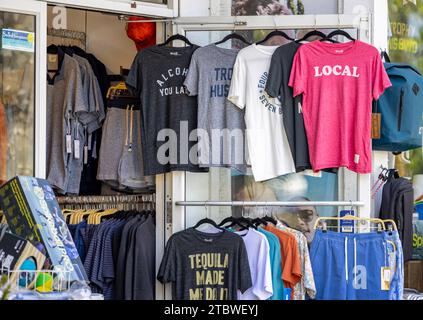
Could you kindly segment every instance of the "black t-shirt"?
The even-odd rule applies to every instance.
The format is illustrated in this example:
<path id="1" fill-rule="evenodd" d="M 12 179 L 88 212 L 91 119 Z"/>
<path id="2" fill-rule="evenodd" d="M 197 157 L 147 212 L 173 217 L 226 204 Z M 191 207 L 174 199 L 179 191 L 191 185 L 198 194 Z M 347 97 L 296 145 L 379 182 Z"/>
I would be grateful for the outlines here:
<path id="1" fill-rule="evenodd" d="M 303 116 L 301 111 L 302 99 L 302 95 L 298 96 L 294 98 L 292 88 L 288 86 L 291 71 L 294 57 L 301 44 L 295 42 L 291 42 L 276 49 L 272 57 L 269 71 L 269 75 L 266 86 L 267 93 L 272 97 L 279 97 L 283 107 L 283 120 L 286 133 L 296 168 L 297 172 L 303 171 L 307 169 L 311 169 L 311 165 L 309 157 L 308 144 L 305 131 Z"/>
<path id="2" fill-rule="evenodd" d="M 180 300 L 237 300 L 237 290 L 244 292 L 252 286 L 251 276 L 247 254 L 244 242 L 240 236 L 228 231 L 224 231 L 215 234 L 203 233 L 193 228 L 189 228 L 171 236 L 166 246 L 164 255 L 158 273 L 157 279 L 163 283 L 172 282 L 172 293 L 173 299 Z"/>
<path id="3" fill-rule="evenodd" d="M 185 47 L 152 46 L 139 52 L 135 58 L 126 81 L 128 86 L 141 100 L 142 117 L 141 126 L 141 141 L 143 149 L 144 165 L 144 175 L 151 175 L 164 173 L 176 170 L 187 171 L 207 171 L 199 168 L 196 144 L 197 136 L 194 131 L 197 127 L 197 99 L 187 95 L 186 90 L 183 84 L 187 74 L 192 54 L 199 47 L 194 45 Z"/>

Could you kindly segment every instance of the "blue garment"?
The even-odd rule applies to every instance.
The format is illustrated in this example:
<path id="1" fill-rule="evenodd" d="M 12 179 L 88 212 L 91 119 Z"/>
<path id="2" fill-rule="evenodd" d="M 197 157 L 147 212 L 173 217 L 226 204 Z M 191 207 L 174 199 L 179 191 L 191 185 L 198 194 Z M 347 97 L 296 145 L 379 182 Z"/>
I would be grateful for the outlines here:
<path id="1" fill-rule="evenodd" d="M 389 300 L 389 290 L 381 290 L 381 271 L 383 267 L 389 267 L 387 247 L 384 233 L 365 233 L 359 234 L 339 233 L 330 231 L 324 232 L 317 230 L 311 245 L 310 257 L 317 291 L 316 295 L 316 299 L 330 300 Z"/>
<path id="2" fill-rule="evenodd" d="M 403 255 L 402 244 L 399 237 L 398 231 L 394 231 L 390 232 L 384 232 L 386 241 L 392 241 L 394 244 L 387 242 L 387 246 L 389 259 L 389 263 L 391 271 L 391 281 L 389 293 L 389 300 L 402 300 L 404 291 L 404 260 Z"/>
<path id="3" fill-rule="evenodd" d="M 84 220 L 76 226 L 74 236 L 74 242 L 82 262 L 82 264 L 85 260 L 86 253 L 85 249 L 85 245 L 83 237 L 83 229 L 86 229 L 87 225 L 87 222 Z"/>
<path id="4" fill-rule="evenodd" d="M 68 225 L 68 228 L 71 235 L 74 241 L 75 241 L 75 234 L 77 225 L 73 224 L 72 225 Z"/>
<path id="5" fill-rule="evenodd" d="M 272 233 L 259 228 L 258 231 L 265 235 L 269 243 L 269 253 L 271 265 L 272 280 L 273 294 L 268 300 L 282 300 L 284 299 L 283 295 L 284 289 L 282 277 L 282 267 L 281 248 L 279 240 L 277 236 Z"/>

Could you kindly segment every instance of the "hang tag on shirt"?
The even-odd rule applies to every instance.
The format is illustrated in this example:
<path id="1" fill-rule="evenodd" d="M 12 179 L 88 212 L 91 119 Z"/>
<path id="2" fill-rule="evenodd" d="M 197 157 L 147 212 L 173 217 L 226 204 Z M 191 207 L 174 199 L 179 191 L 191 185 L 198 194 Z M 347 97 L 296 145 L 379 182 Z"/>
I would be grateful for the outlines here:
<path id="1" fill-rule="evenodd" d="M 88 134 L 88 150 L 91 151 L 92 141 L 92 134 Z"/>
<path id="2" fill-rule="evenodd" d="M 78 140 L 74 140 L 74 155 L 75 159 L 80 159 L 80 141 Z"/>
<path id="3" fill-rule="evenodd" d="M 72 152 L 72 138 L 70 134 L 67 134 L 66 137 L 66 150 L 67 154 L 71 154 Z"/>
<path id="4" fill-rule="evenodd" d="M 390 268 L 388 267 L 381 267 L 381 290 L 386 291 L 390 290 L 391 272 Z"/>
<path id="5" fill-rule="evenodd" d="M 379 113 L 372 113 L 372 139 L 380 139 L 381 137 L 381 114 Z"/>
<path id="6" fill-rule="evenodd" d="M 302 112 L 302 106 L 301 102 L 298 102 L 298 113 L 301 114 Z"/>
<path id="7" fill-rule="evenodd" d="M 58 55 L 56 54 L 48 54 L 47 56 L 48 60 L 47 67 L 48 71 L 57 71 L 58 69 L 59 62 L 58 59 Z"/>
<path id="8" fill-rule="evenodd" d="M 354 162 L 355 164 L 359 164 L 360 160 L 360 155 L 359 154 L 355 154 L 354 157 Z"/>
<path id="9" fill-rule="evenodd" d="M 84 146 L 84 164 L 88 164 L 88 153 L 89 149 L 88 151 L 88 146 Z"/>

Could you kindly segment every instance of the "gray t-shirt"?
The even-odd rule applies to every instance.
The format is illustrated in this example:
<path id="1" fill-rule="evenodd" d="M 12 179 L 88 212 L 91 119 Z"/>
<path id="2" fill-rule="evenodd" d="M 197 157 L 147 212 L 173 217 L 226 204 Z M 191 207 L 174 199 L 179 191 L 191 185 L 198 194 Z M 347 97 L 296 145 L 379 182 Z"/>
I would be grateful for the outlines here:
<path id="1" fill-rule="evenodd" d="M 217 233 L 203 233 L 193 228 L 189 228 L 171 236 L 166 246 L 164 255 L 158 273 L 157 279 L 163 283 L 172 282 L 172 295 L 174 300 L 237 300 L 237 290 L 244 292 L 252 286 L 252 282 L 247 253 L 244 242 L 240 236 L 228 231 Z"/>
<path id="2" fill-rule="evenodd" d="M 303 115 L 301 110 L 302 96 L 293 97 L 293 90 L 288 85 L 294 57 L 301 44 L 295 42 L 291 42 L 276 49 L 272 56 L 272 58 L 265 90 L 272 97 L 279 97 L 282 104 L 283 112 L 283 119 L 285 130 L 297 172 L 303 171 L 311 168 L 309 156 L 308 145 L 304 124 Z"/>
<path id="3" fill-rule="evenodd" d="M 227 98 L 232 77 L 234 63 L 239 50 L 221 48 L 213 44 L 197 49 L 193 54 L 188 73 L 184 83 L 190 96 L 197 96 L 198 104 L 198 122 L 197 122 L 199 141 L 198 145 L 200 166 L 209 167 L 231 167 L 245 174 L 246 169 L 245 148 L 244 144 L 246 140 L 244 137 L 245 131 L 244 110 L 239 109 L 231 102 Z"/>
<path id="4" fill-rule="evenodd" d="M 197 102 L 195 97 L 188 96 L 183 85 L 193 53 L 199 46 L 193 46 L 181 47 L 153 46 L 140 51 L 135 58 L 126 81 L 128 86 L 141 101 L 141 137 L 144 161 L 144 175 L 152 175 L 164 173 L 176 170 L 185 171 L 206 171 L 199 168 L 198 162 L 195 130 L 197 126 Z"/>
<path id="5" fill-rule="evenodd" d="M 72 144 L 75 137 L 76 127 L 75 110 L 86 108 L 87 103 L 84 92 L 80 67 L 77 61 L 68 55 L 61 52 L 59 52 L 61 63 L 59 71 L 53 79 L 49 79 L 49 83 L 47 87 L 47 179 L 51 185 L 58 189 L 59 192 L 64 193 L 68 192 L 69 186 L 69 176 L 76 174 L 72 169 L 79 166 L 70 165 L 73 160 L 74 149 L 72 145 L 72 153 L 67 153 L 66 146 L 66 134 L 72 135 Z M 76 171 L 80 173 L 79 168 Z"/>

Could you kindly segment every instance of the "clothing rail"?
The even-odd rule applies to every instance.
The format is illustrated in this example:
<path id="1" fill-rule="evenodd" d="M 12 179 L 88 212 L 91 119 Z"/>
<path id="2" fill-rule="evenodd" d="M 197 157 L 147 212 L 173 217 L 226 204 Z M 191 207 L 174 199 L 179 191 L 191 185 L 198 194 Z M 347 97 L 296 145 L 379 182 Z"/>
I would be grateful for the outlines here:
<path id="1" fill-rule="evenodd" d="M 178 201 L 174 203 L 178 206 L 232 206 L 262 206 L 266 207 L 271 206 L 295 207 L 300 206 L 345 206 L 360 207 L 365 205 L 364 202 L 354 201 Z"/>
<path id="2" fill-rule="evenodd" d="M 148 202 L 153 203 L 155 202 L 155 194 L 146 194 L 142 195 L 121 195 L 99 196 L 72 196 L 58 197 L 58 203 L 61 204 L 105 204 L 134 203 L 144 203 Z"/>
<path id="3" fill-rule="evenodd" d="M 47 28 L 47 35 L 50 36 L 65 38 L 71 39 L 80 40 L 85 43 L 86 38 L 86 34 L 83 32 L 73 30 L 63 29 Z"/>

